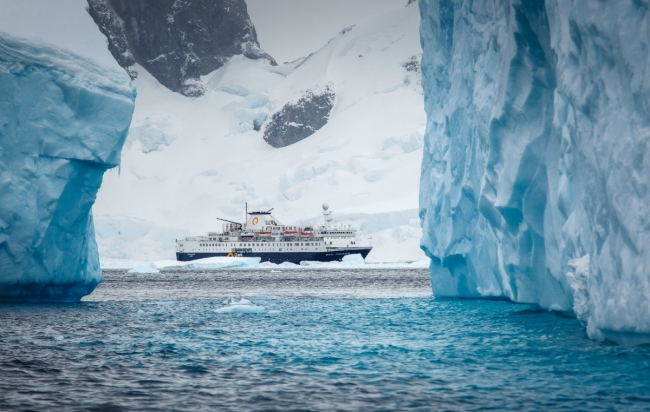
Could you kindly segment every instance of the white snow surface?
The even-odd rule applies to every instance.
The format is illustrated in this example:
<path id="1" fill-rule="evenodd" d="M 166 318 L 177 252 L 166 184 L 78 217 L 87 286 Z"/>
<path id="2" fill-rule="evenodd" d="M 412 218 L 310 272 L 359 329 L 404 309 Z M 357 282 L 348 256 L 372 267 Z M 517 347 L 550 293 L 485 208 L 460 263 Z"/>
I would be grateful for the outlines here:
<path id="1" fill-rule="evenodd" d="M 650 155 L 650 13 L 646 2 L 628 0 L 609 2 L 594 0 L 548 0 L 544 2 L 490 1 L 420 0 L 423 80 L 428 119 L 421 176 L 420 209 L 424 231 L 422 244 L 432 261 L 432 284 L 435 296 L 489 297 L 496 296 L 574 314 L 585 323 L 589 337 L 624 343 L 650 342 Z"/>
<path id="2" fill-rule="evenodd" d="M 153 262 L 136 261 L 120 259 L 101 259 L 101 268 L 109 270 L 121 270 L 128 269 L 128 273 L 156 273 L 161 270 L 188 270 L 241 269 L 268 269 L 272 271 L 278 269 L 290 269 L 301 270 L 322 269 L 391 269 L 402 268 L 421 269 L 430 267 L 430 259 L 426 258 L 413 262 L 394 262 L 366 263 L 360 254 L 345 256 L 342 261 L 324 262 L 303 261 L 298 265 L 287 262 L 276 264 L 268 262 L 260 262 L 260 258 L 226 257 L 214 257 L 185 262 L 180 262 L 172 260 L 164 260 Z"/>
<path id="3" fill-rule="evenodd" d="M 129 269 L 127 273 L 157 273 L 161 270 L 191 270 L 195 269 L 199 270 L 257 268 L 261 267 L 259 258 L 227 257 L 212 257 L 185 262 L 181 262 L 174 260 L 163 260 L 152 262 L 126 260 L 122 259 L 101 259 L 101 269 L 118 270 Z"/>
<path id="4" fill-rule="evenodd" d="M 290 62 L 305 56 L 316 50 L 339 32 L 343 28 L 364 23 L 386 12 L 402 8 L 407 4 L 405 0 L 274 0 L 246 0 L 248 12 L 256 30 L 258 40 L 262 49 L 271 55 L 279 62 Z"/>
<path id="5" fill-rule="evenodd" d="M 425 256 L 418 246 L 421 233 L 418 217 L 418 183 L 426 118 L 419 75 L 402 67 L 412 56 L 420 57 L 419 14 L 416 3 L 378 17 L 335 37 L 309 57 L 275 68 L 263 60 L 250 60 L 236 55 L 223 68 L 203 77 L 206 95 L 192 99 L 170 92 L 143 70 L 135 82 L 138 92 L 134 118 L 120 168 L 106 174 L 94 210 L 101 258 L 152 261 L 174 258 L 174 239 L 222 229 L 216 217 L 243 222 L 245 201 L 251 210 L 275 208 L 272 214 L 285 223 L 321 223 L 321 203 L 331 204 L 336 222 L 352 224 L 359 229 L 357 243 L 374 245 L 367 262 L 394 261 L 417 261 Z M 287 102 L 297 100 L 305 91 L 322 89 L 328 84 L 337 96 L 328 124 L 306 139 L 284 148 L 274 149 L 263 140 L 263 131 L 254 131 L 255 121 L 267 119 Z"/>

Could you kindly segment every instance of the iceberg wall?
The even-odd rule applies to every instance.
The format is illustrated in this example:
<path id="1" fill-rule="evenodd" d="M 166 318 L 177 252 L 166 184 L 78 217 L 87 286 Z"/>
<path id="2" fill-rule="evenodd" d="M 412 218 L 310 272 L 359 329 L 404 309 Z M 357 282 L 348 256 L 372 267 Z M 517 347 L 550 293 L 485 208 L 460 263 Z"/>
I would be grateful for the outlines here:
<path id="1" fill-rule="evenodd" d="M 420 216 L 424 231 L 421 247 L 431 259 L 432 288 L 436 296 L 503 298 L 576 315 L 586 324 L 589 337 L 625 343 L 650 342 L 650 110 L 650 13 L 648 3 L 630 0 L 607 2 L 592 0 L 502 1 L 420 0 L 423 85 L 428 118 L 421 178 Z"/>
<path id="2" fill-rule="evenodd" d="M 100 65 L 94 60 L 74 54 L 57 47 L 0 33 L 0 300 L 37 301 L 76 301 L 91 292 L 101 280 L 101 275 L 91 210 L 105 170 L 119 164 L 121 151 L 134 108 L 135 91 L 127 74 L 121 68 Z"/>

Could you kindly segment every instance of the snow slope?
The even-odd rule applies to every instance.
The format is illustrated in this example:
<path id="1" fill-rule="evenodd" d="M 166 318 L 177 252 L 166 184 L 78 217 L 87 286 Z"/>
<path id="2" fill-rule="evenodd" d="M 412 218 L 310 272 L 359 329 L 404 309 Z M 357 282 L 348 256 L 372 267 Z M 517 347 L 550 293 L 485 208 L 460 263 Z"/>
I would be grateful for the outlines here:
<path id="1" fill-rule="evenodd" d="M 224 67 L 202 78 L 206 94 L 193 100 L 173 93 L 156 82 L 145 70 L 138 68 L 140 75 L 135 81 L 138 97 L 134 118 L 124 150 L 121 169 L 107 173 L 94 209 L 100 253 L 103 258 L 153 261 L 174 258 L 174 238 L 221 229 L 216 217 L 240 221 L 244 219 L 244 205 L 247 201 L 250 209 L 275 208 L 274 215 L 285 223 L 319 220 L 322 202 L 331 204 L 336 220 L 360 226 L 359 242 L 371 242 L 375 248 L 368 257 L 370 261 L 418 260 L 424 256 L 419 247 L 421 232 L 417 215 L 418 179 L 425 123 L 419 74 L 419 12 L 415 4 L 343 32 L 307 58 L 274 68 L 265 61 L 235 56 Z M 273 148 L 262 139 L 269 118 L 289 102 L 295 102 L 308 91 L 318 91 L 326 87 L 333 89 L 335 100 L 327 124 L 305 139 L 286 147 Z"/>
<path id="2" fill-rule="evenodd" d="M 436 296 L 503 297 L 577 315 L 585 323 L 590 337 L 625 343 L 650 342 L 650 203 L 650 160 L 648 149 L 650 136 L 650 14 L 647 3 L 628 0 L 613 2 L 590 0 L 548 0 L 544 2 L 490 1 L 421 0 L 423 57 L 422 64 L 425 103 L 428 119 L 421 179 L 420 212 L 424 229 L 423 246 L 432 260 L 432 285 Z"/>
<path id="3" fill-rule="evenodd" d="M 76 301 L 93 290 L 101 278 L 91 210 L 104 171 L 119 164 L 121 149 L 134 108 L 135 92 L 126 73 L 117 65 L 105 48 L 106 41 L 85 11 L 85 2 L 72 0 L 59 2 L 29 0 L 18 2 L 2 0 L 0 8 L 0 300 L 57 301 Z"/>

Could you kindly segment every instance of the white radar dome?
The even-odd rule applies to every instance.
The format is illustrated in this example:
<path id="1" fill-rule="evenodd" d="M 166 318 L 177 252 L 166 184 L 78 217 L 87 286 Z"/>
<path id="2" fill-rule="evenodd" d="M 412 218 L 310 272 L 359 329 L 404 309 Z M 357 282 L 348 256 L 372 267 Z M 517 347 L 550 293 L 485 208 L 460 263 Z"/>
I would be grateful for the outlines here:
<path id="1" fill-rule="evenodd" d="M 324 209 L 322 210 L 327 210 L 329 209 L 329 205 L 327 203 L 323 203 L 322 208 Z"/>

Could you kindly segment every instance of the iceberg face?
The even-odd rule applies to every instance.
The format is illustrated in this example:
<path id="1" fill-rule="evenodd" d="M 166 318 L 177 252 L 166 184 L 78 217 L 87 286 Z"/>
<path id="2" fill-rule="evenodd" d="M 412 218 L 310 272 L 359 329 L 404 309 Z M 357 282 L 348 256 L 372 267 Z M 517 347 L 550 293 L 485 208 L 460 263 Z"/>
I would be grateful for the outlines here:
<path id="1" fill-rule="evenodd" d="M 650 190 L 650 155 L 650 13 L 646 4 L 634 1 L 604 2 L 594 0 L 490 1 L 421 0 L 422 77 L 428 119 L 421 176 L 420 215 L 424 231 L 422 247 L 431 259 L 432 286 L 436 296 L 491 297 L 504 298 L 577 315 L 586 323 L 589 337 L 627 343 L 650 341 Z"/>
<path id="2" fill-rule="evenodd" d="M 118 68 L 101 66 L 94 61 L 42 43 L 15 38 L 0 32 L 0 236 L 0 300 L 43 301 L 76 301 L 90 293 L 101 280 L 101 275 L 91 210 L 105 170 L 119 164 L 121 151 L 134 108 L 135 92 L 126 73 Z"/>

